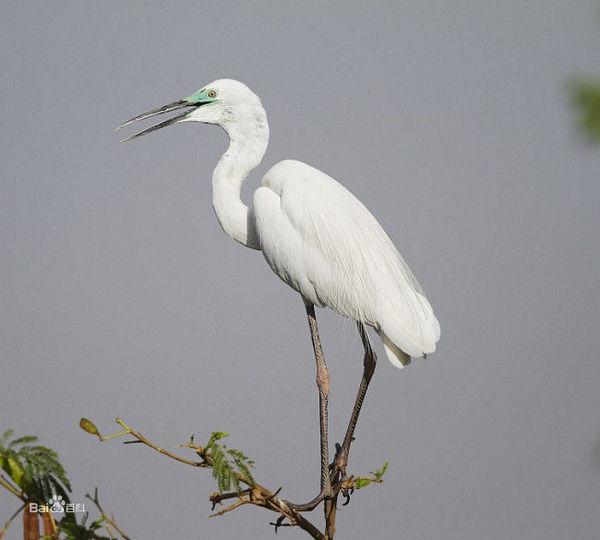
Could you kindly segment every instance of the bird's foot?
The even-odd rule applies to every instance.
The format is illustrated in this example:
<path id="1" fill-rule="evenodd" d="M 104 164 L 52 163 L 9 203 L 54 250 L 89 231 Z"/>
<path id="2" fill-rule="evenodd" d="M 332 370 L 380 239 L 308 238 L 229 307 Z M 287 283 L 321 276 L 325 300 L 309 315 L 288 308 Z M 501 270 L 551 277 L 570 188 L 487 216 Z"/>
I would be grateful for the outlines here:
<path id="1" fill-rule="evenodd" d="M 339 493 L 344 497 L 344 501 L 341 506 L 347 506 L 351 501 L 351 496 L 353 495 L 355 488 L 354 479 L 353 475 L 349 477 L 344 477 L 339 483 L 336 487 Z"/>
<path id="2" fill-rule="evenodd" d="M 290 508 L 298 512 L 309 512 L 313 510 L 323 501 L 332 497 L 333 495 L 331 488 L 329 489 L 324 489 L 313 499 L 306 503 L 302 504 L 297 504 L 286 501 L 285 502 Z"/>
<path id="3" fill-rule="evenodd" d="M 346 473 L 348 461 L 348 450 L 338 443 L 336 443 L 336 452 L 335 457 L 333 461 L 330 465 L 330 476 L 332 484 L 339 482 L 343 482 L 347 477 Z"/>
<path id="4" fill-rule="evenodd" d="M 344 503 L 343 501 L 342 506 L 347 506 L 351 501 L 351 497 L 354 492 L 354 487 L 348 489 L 344 488 L 341 489 L 341 493 L 344 498 Z"/>

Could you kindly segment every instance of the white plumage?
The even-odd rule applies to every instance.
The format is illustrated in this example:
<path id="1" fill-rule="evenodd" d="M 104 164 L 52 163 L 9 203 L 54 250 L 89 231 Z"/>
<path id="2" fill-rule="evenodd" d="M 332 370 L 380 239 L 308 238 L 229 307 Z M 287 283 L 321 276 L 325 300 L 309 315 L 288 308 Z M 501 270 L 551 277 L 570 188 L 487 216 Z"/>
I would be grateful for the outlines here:
<path id="1" fill-rule="evenodd" d="M 324 173 L 300 161 L 284 160 L 271 168 L 254 194 L 252 207 L 246 206 L 240 198 L 241 186 L 250 171 L 260 163 L 268 146 L 269 130 L 266 115 L 259 98 L 243 84 L 235 80 L 222 79 L 212 83 L 187 98 L 137 117 L 126 123 L 183 107 L 192 110 L 128 138 L 132 138 L 176 122 L 198 122 L 218 124 L 227 131 L 231 143 L 213 172 L 213 206 L 223 229 L 230 237 L 248 247 L 261 250 L 270 267 L 281 279 L 301 295 L 305 303 L 330 308 L 345 316 L 373 327 L 381 337 L 388 359 L 398 368 L 410 362 L 410 357 L 421 357 L 434 351 L 440 336 L 440 327 L 430 304 L 417 280 L 385 231 L 362 203 L 340 184 Z"/>
<path id="2" fill-rule="evenodd" d="M 261 251 L 272 270 L 286 283 L 300 294 L 305 304 L 317 370 L 316 380 L 319 396 L 321 473 L 319 495 L 306 504 L 298 505 L 287 504 L 299 511 L 310 511 L 323 500 L 337 497 L 339 486 L 345 478 L 349 452 L 360 412 L 377 361 L 364 325 L 372 326 L 380 336 L 388 359 L 399 368 L 410 362 L 410 357 L 421 357 L 434 351 L 440 336 L 440 326 L 421 287 L 385 231 L 362 203 L 340 184 L 322 172 L 299 161 L 285 160 L 271 168 L 254 194 L 252 207 L 248 207 L 240 198 L 242 184 L 247 176 L 261 161 L 268 145 L 269 129 L 266 114 L 258 97 L 239 81 L 223 79 L 213 82 L 191 96 L 135 117 L 124 124 L 183 108 L 184 112 L 124 140 L 129 140 L 177 122 L 200 122 L 221 125 L 229 135 L 230 143 L 213 172 L 212 183 L 213 208 L 225 233 L 241 244 Z M 336 451 L 334 463 L 329 462 L 328 418 L 329 374 L 322 350 L 314 305 L 329 308 L 356 321 L 364 350 L 363 373 L 353 409 L 343 442 Z"/>
<path id="3" fill-rule="evenodd" d="M 409 357 L 420 357 L 433 352 L 441 331 L 432 309 L 419 284 L 385 231 L 362 203 L 340 184 L 322 172 L 299 161 L 285 160 L 272 167 L 264 177 L 261 188 L 254 193 L 254 216 L 261 249 L 272 270 L 285 282 L 301 294 L 304 299 L 321 307 L 329 307 L 340 314 L 372 326 L 380 333 L 389 359 L 394 365 L 401 367 L 409 361 Z"/>

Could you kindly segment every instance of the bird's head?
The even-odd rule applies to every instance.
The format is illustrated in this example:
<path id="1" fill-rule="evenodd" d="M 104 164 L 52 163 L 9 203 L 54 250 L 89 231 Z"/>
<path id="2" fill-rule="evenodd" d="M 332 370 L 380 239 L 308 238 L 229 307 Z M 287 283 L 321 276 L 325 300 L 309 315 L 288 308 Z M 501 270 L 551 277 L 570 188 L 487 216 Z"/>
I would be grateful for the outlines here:
<path id="1" fill-rule="evenodd" d="M 260 100 L 247 86 L 238 81 L 230 79 L 219 79 L 205 86 L 191 95 L 164 106 L 152 110 L 132 118 L 116 129 L 120 129 L 135 122 L 174 111 L 183 111 L 168 119 L 153 125 L 119 142 L 125 142 L 173 124 L 181 122 L 199 122 L 220 125 L 228 131 L 237 125 L 258 120 L 264 113 Z"/>

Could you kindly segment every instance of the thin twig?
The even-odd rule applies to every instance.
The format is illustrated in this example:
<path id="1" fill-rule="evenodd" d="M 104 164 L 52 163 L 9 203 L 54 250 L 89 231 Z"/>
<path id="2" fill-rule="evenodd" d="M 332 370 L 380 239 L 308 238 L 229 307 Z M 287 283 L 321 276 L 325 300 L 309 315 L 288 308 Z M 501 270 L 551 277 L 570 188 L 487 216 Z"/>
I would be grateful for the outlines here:
<path id="1" fill-rule="evenodd" d="M 211 496 L 211 502 L 224 500 L 242 494 L 243 504 L 233 503 L 234 508 L 226 507 L 226 512 L 230 511 L 244 504 L 250 504 L 271 510 L 286 517 L 292 526 L 297 526 L 304 530 L 315 540 L 322 540 L 326 538 L 317 527 L 277 496 L 281 488 L 274 492 L 256 483 L 252 483 L 242 474 L 235 472 L 237 480 L 250 488 L 234 495 L 233 493 L 221 494 L 217 497 Z M 122 419 L 118 418 L 114 420 L 125 429 L 124 435 L 128 434 L 159 453 L 177 461 L 191 466 L 205 468 L 212 468 L 213 461 L 207 449 L 193 444 L 190 440 L 188 444 L 182 446 L 194 450 L 201 459 L 201 461 L 190 460 L 162 448 L 125 423 Z"/>
<path id="2" fill-rule="evenodd" d="M 24 502 L 13 514 L 5 523 L 3 527 L 0 531 L 0 539 L 2 539 L 6 533 L 12 522 L 20 513 L 26 506 L 27 502 Z"/>
<path id="3" fill-rule="evenodd" d="M 23 492 L 18 490 L 17 488 L 12 485 L 9 481 L 2 476 L 0 476 L 0 484 L 15 496 L 24 502 L 27 500 Z"/>
<path id="4" fill-rule="evenodd" d="M 209 500 L 212 504 L 212 511 L 217 506 L 215 505 L 222 503 L 223 500 L 234 498 L 238 498 L 244 495 L 249 495 L 251 490 L 247 489 L 240 492 L 233 492 L 223 493 L 215 492 L 210 495 Z"/>
<path id="5" fill-rule="evenodd" d="M 120 418 L 116 418 L 115 421 L 126 429 L 126 432 L 133 436 L 141 442 L 154 449 L 154 450 L 175 460 L 196 467 L 203 467 L 207 466 L 203 462 L 193 461 L 168 451 L 145 438 L 143 435 L 127 425 Z"/>
<path id="6" fill-rule="evenodd" d="M 102 518 L 119 533 L 121 537 L 125 540 L 132 540 L 119 526 L 116 522 L 114 516 L 109 516 L 104 510 L 101 505 L 99 501 L 98 494 L 98 490 L 96 486 L 93 499 L 88 493 L 84 496 L 94 503 L 100 513 Z M 109 534 L 112 536 L 109 529 Z"/>
<path id="7" fill-rule="evenodd" d="M 111 527 L 109 523 L 108 522 L 104 522 L 103 525 L 104 528 L 107 532 L 108 533 L 111 540 L 117 540 L 117 538 L 113 532 Z"/>
<path id="8" fill-rule="evenodd" d="M 221 516 L 228 512 L 232 511 L 241 506 L 247 504 L 251 504 L 250 500 L 241 499 L 226 507 L 218 512 L 212 514 L 208 517 L 214 517 Z"/>

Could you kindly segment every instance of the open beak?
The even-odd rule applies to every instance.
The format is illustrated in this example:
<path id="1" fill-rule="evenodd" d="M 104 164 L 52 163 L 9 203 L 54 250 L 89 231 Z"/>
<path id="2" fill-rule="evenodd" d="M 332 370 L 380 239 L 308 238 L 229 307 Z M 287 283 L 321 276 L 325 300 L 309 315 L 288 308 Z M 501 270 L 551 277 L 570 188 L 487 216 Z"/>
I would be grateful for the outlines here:
<path id="1" fill-rule="evenodd" d="M 183 99 L 136 116 L 130 119 L 118 127 L 116 130 L 120 129 L 135 122 L 159 115 L 182 109 L 186 109 L 184 112 L 168 119 L 151 126 L 141 131 L 119 141 L 120 142 L 126 142 L 160 129 L 175 123 L 187 116 L 191 111 L 188 109 L 194 109 L 201 105 L 200 103 L 193 102 Z"/>

